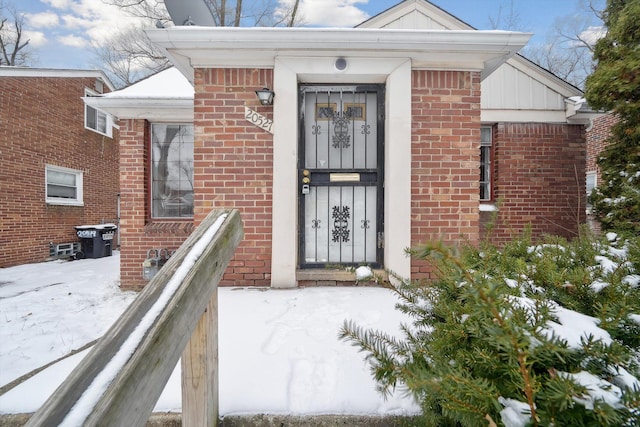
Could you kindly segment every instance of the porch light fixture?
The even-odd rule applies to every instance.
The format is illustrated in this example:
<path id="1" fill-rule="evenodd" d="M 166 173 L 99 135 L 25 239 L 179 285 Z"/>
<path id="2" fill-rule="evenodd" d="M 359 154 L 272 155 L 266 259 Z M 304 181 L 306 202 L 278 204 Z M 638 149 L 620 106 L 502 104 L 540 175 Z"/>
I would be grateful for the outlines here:
<path id="1" fill-rule="evenodd" d="M 255 92 L 258 97 L 259 100 L 262 105 L 271 105 L 273 104 L 274 92 L 269 89 L 265 87 L 266 88 L 264 88 L 260 90 L 256 90 Z"/>

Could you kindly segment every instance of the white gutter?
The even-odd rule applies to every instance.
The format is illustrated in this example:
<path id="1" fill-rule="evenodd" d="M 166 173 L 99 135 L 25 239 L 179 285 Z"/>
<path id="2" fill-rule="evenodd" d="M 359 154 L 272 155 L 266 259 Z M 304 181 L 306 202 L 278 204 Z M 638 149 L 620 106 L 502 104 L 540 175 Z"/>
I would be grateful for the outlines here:
<path id="1" fill-rule="evenodd" d="M 606 112 L 593 110 L 588 104 L 584 97 L 576 96 L 565 99 L 566 109 L 566 118 L 568 123 L 590 125 L 592 120 L 605 114 Z"/>
<path id="2" fill-rule="evenodd" d="M 291 28 L 255 27 L 241 28 L 219 27 L 178 26 L 164 29 L 146 29 L 147 36 L 164 52 L 192 83 L 193 69 L 221 67 L 273 68 L 277 56 L 298 57 L 364 57 L 411 58 L 413 68 L 481 71 L 483 79 L 525 45 L 532 34 L 502 31 L 454 30 L 416 30 L 345 28 Z"/>

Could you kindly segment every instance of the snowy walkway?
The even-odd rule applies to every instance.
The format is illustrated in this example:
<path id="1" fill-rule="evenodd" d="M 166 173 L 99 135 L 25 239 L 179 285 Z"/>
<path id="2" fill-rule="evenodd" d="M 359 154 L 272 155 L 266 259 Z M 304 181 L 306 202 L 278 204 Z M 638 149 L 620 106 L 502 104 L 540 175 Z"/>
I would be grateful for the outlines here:
<path id="1" fill-rule="evenodd" d="M 368 369 L 363 362 L 363 355 L 350 345 L 337 339 L 339 329 L 345 319 L 351 319 L 363 326 L 395 333 L 404 317 L 394 309 L 395 298 L 389 291 L 377 288 L 318 288 L 282 290 L 221 288 L 219 293 L 220 363 L 220 415 L 259 413 L 304 415 L 313 414 L 340 414 L 395 415 L 416 413 L 417 408 L 411 399 L 398 394 L 386 400 L 376 390 Z M 0 269 L 0 388 L 28 372 L 62 356 L 100 336 L 135 297 L 135 293 L 123 292 L 117 287 L 119 254 L 115 251 L 114 256 L 95 260 L 43 263 Z M 34 412 L 87 352 L 85 351 L 55 364 L 0 397 L 0 413 Z M 156 411 L 180 411 L 180 379 L 176 369 L 156 407 Z"/>

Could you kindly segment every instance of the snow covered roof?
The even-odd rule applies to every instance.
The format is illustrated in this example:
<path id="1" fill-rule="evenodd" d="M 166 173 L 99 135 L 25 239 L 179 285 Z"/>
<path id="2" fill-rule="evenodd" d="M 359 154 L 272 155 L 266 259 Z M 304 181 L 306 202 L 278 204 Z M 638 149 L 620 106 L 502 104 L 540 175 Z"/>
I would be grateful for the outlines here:
<path id="1" fill-rule="evenodd" d="M 157 97 L 183 99 L 188 98 L 193 100 L 194 94 L 193 86 L 189 82 L 175 67 L 171 67 L 148 77 L 120 90 L 104 95 L 103 98 L 159 98 Z"/>
<path id="2" fill-rule="evenodd" d="M 193 121 L 193 113 L 194 91 L 193 87 L 180 71 L 173 67 L 150 76 L 123 89 L 98 96 L 84 97 L 83 99 L 87 105 L 96 108 L 119 118 L 127 118 L 131 119 L 142 118 L 152 120 Z"/>

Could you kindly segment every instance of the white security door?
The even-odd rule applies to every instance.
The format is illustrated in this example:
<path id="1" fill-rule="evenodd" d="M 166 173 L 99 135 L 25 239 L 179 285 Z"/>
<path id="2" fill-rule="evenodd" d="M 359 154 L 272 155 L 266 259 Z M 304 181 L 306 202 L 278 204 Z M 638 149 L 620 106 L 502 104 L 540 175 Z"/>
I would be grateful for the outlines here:
<path id="1" fill-rule="evenodd" d="M 341 265 L 368 265 L 376 267 L 382 266 L 383 220 L 382 216 L 383 174 L 382 170 L 384 93 L 382 85 L 364 86 L 305 86 L 301 88 L 301 137 L 299 166 L 300 222 L 300 267 L 307 268 Z"/>

